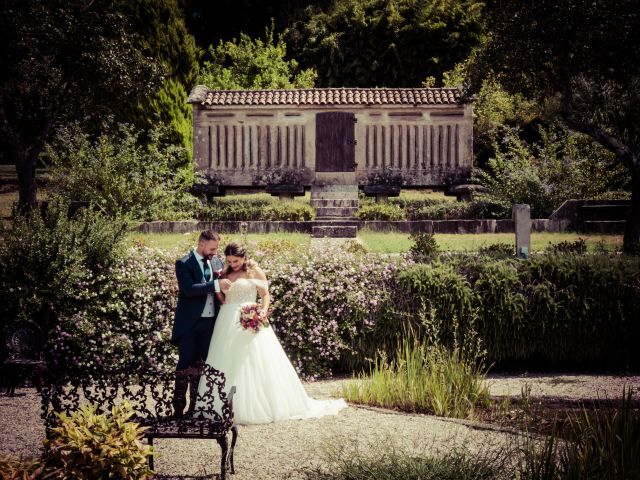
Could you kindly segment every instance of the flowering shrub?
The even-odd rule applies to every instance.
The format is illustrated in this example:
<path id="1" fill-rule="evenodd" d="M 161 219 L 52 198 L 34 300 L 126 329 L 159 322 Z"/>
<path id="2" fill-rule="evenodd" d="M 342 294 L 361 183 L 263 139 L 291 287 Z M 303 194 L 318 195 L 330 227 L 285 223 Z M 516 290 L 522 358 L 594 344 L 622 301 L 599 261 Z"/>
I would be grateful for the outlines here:
<path id="1" fill-rule="evenodd" d="M 61 375 L 72 374 L 76 371 L 87 372 L 96 372 L 104 368 L 138 368 L 145 365 L 166 369 L 174 369 L 178 356 L 169 342 L 177 294 L 177 286 L 172 259 L 162 252 L 144 247 L 132 247 L 126 258 L 120 261 L 108 272 L 80 282 L 77 286 L 83 301 L 88 306 L 61 318 L 51 333 L 47 353 L 56 372 Z"/>
<path id="2" fill-rule="evenodd" d="M 403 175 L 401 171 L 397 169 L 388 168 L 381 170 L 369 174 L 366 181 L 365 185 L 403 185 L 404 179 Z"/>
<path id="3" fill-rule="evenodd" d="M 400 260 L 394 262 L 375 254 L 361 254 L 327 249 L 318 251 L 295 252 L 290 258 L 270 256 L 257 252 L 255 256 L 271 281 L 270 292 L 273 298 L 271 323 L 294 366 L 304 377 L 313 378 L 330 374 L 338 361 L 347 362 L 350 357 L 358 357 L 360 352 L 357 346 L 359 339 L 372 332 L 388 295 L 385 285 L 399 267 Z"/>

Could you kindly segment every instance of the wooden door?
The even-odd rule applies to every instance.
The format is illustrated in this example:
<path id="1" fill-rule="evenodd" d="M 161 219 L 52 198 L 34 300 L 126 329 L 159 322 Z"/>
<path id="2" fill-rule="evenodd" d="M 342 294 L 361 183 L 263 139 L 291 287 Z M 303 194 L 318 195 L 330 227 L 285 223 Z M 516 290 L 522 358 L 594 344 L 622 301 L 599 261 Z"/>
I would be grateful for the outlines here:
<path id="1" fill-rule="evenodd" d="M 324 112 L 316 114 L 316 172 L 355 172 L 355 114 L 350 112 Z"/>

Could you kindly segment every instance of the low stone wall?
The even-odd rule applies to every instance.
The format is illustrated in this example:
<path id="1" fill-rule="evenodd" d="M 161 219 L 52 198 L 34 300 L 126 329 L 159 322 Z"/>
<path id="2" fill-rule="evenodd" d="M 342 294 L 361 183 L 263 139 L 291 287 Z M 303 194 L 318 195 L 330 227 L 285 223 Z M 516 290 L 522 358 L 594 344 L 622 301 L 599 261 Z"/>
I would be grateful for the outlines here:
<path id="1" fill-rule="evenodd" d="M 510 220 L 478 219 L 476 220 L 437 220 L 409 221 L 343 221 L 335 222 L 313 221 L 250 221 L 246 222 L 234 221 L 218 221 L 214 222 L 198 221 L 164 221 L 144 222 L 134 229 L 144 233 L 184 233 L 211 229 L 218 232 L 229 233 L 237 233 L 241 231 L 241 225 L 246 225 L 247 233 L 261 233 L 282 232 L 311 234 L 314 226 L 355 226 L 359 229 L 382 232 L 397 232 L 410 233 L 414 232 L 459 234 L 514 233 L 514 222 Z M 567 231 L 568 225 L 562 222 L 545 219 L 533 219 L 532 224 L 532 232 L 560 232 Z"/>

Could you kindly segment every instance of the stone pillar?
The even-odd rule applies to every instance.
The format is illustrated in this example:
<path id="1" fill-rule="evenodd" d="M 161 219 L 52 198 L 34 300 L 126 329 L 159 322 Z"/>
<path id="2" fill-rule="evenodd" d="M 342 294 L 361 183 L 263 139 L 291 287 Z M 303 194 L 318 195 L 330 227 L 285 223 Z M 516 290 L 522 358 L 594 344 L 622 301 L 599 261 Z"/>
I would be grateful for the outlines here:
<path id="1" fill-rule="evenodd" d="M 514 204 L 512 210 L 512 215 L 514 223 L 516 242 L 516 255 L 520 258 L 528 259 L 531 249 L 531 225 L 530 206 L 527 204 Z"/>

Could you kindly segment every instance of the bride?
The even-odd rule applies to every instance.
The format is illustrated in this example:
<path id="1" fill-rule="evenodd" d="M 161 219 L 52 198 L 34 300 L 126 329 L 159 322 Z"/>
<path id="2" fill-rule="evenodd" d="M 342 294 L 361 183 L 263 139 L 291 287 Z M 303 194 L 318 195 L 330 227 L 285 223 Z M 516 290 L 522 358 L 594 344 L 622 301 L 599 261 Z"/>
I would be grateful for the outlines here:
<path id="1" fill-rule="evenodd" d="M 243 305 L 254 303 L 258 294 L 261 299 L 261 310 L 267 313 L 270 303 L 267 278 L 262 270 L 252 261 L 247 259 L 246 248 L 231 242 L 224 251 L 228 265 L 219 284 L 225 299 L 217 317 L 206 363 L 225 374 L 227 392 L 233 385 L 237 388 L 233 400 L 233 409 L 236 422 L 242 424 L 257 424 L 292 419 L 312 418 L 335 414 L 347 405 L 343 400 L 316 400 L 309 397 L 271 327 L 262 328 L 257 333 L 243 329 L 240 323 L 240 309 Z M 198 393 L 203 394 L 207 386 L 201 380 Z"/>

